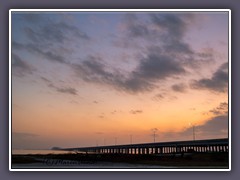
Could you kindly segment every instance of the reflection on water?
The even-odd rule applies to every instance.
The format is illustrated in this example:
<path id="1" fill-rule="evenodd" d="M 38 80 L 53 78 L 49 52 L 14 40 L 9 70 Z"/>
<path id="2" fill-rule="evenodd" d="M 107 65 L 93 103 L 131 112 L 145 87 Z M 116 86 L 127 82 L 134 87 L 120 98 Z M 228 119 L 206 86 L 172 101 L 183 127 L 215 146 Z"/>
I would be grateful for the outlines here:
<path id="1" fill-rule="evenodd" d="M 12 154 L 14 155 L 19 154 L 17 155 L 30 154 L 64 154 L 75 153 L 74 151 L 70 151 L 56 150 L 12 150 Z"/>

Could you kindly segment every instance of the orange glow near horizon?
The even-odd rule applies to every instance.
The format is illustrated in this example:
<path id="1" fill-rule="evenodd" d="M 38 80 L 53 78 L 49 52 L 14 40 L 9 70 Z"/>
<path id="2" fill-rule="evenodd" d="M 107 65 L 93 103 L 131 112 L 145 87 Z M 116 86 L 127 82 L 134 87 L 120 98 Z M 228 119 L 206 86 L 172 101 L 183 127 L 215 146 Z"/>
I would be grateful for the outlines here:
<path id="1" fill-rule="evenodd" d="M 77 140 L 76 137 L 82 137 L 87 136 L 91 143 L 83 143 L 83 146 L 94 145 L 95 139 L 105 140 L 113 144 L 116 135 L 120 144 L 121 141 L 124 144 L 129 142 L 129 134 L 136 135 L 136 141 L 138 136 L 142 136 L 138 134 L 143 134 L 143 139 L 136 142 L 137 143 L 151 141 L 151 128 L 158 128 L 158 134 L 170 132 L 180 132 L 189 127 L 189 123 L 197 125 L 202 125 L 214 115 L 208 113 L 207 115 L 208 110 L 218 106 L 218 102 L 222 102 L 226 101 L 226 97 L 222 96 L 222 97 L 212 95 L 208 96 L 211 100 L 217 98 L 218 101 L 203 101 L 203 94 L 199 93 L 194 93 L 186 95 L 182 98 L 152 103 L 151 100 L 139 100 L 131 102 L 131 98 L 125 100 L 120 96 L 119 98 L 115 97 L 113 103 L 108 95 L 109 100 L 105 102 L 94 103 L 87 105 L 75 104 L 65 103 L 67 104 L 55 103 L 50 99 L 46 102 L 49 103 L 48 108 L 43 108 L 46 104 L 45 100 L 40 99 L 33 104 L 28 102 L 25 107 L 19 108 L 13 108 L 13 119 L 19 119 L 13 123 L 13 132 L 27 132 L 35 134 L 40 134 L 44 137 L 48 137 L 65 139 L 67 141 L 72 141 L 71 146 L 73 146 Z M 142 112 L 134 114 L 128 109 L 143 109 Z M 119 110 L 114 113 L 114 109 L 118 107 Z M 160 137 L 158 141 L 164 141 Z M 31 124 L 31 119 L 34 119 Z M 191 106 L 195 104 L 198 106 Z M 190 107 L 196 107 L 193 109 Z"/>

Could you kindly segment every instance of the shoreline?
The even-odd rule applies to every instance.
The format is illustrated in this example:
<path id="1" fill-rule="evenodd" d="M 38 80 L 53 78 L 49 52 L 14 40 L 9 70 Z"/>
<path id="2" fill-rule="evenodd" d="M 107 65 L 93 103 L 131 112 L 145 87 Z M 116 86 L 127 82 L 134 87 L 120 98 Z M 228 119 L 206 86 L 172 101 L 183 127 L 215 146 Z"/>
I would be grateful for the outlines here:
<path id="1" fill-rule="evenodd" d="M 118 168 L 116 167 L 125 168 L 137 168 L 141 167 L 152 168 L 185 168 L 189 169 L 204 168 L 214 169 L 216 168 L 223 169 L 228 168 L 229 164 L 228 157 L 228 153 L 187 153 L 182 155 L 176 154 L 157 155 L 153 154 L 146 155 L 128 154 L 50 154 L 42 155 L 40 154 L 12 155 L 12 166 L 15 168 L 22 168 L 40 166 L 40 168 L 55 168 L 53 167 L 62 168 L 75 168 L 73 167 L 84 168 L 85 165 L 88 168 Z"/>

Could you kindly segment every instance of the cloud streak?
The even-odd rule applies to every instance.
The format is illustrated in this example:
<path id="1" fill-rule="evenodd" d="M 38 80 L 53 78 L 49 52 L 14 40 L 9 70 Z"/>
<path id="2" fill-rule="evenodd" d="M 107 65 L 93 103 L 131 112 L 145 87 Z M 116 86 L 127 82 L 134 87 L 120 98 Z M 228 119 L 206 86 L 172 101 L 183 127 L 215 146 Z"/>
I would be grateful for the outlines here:
<path id="1" fill-rule="evenodd" d="M 164 99 L 164 95 L 159 93 L 160 94 L 156 94 L 153 98 L 152 96 L 152 100 L 157 101 L 162 101 L 160 100 Z"/>
<path id="2" fill-rule="evenodd" d="M 191 87 L 194 89 L 206 89 L 208 90 L 222 93 L 227 92 L 228 88 L 228 63 L 223 63 L 213 74 L 211 78 L 204 78 L 197 80 L 193 80 L 191 83 Z"/>
<path id="3" fill-rule="evenodd" d="M 174 91 L 179 92 L 185 92 L 187 87 L 186 86 L 185 84 L 181 83 L 179 84 L 175 84 L 171 86 Z"/>
<path id="4" fill-rule="evenodd" d="M 101 63 L 101 58 L 90 57 L 85 61 L 80 64 L 75 64 L 71 65 L 72 68 L 77 76 L 86 81 L 91 82 L 109 85 L 116 89 L 121 90 L 132 93 L 135 93 L 149 91 L 157 87 L 156 82 L 169 78 L 187 73 L 184 68 L 178 61 L 169 57 L 153 52 L 149 52 L 148 57 L 141 59 L 139 64 L 134 71 L 127 75 L 123 75 L 118 71 L 114 69 L 108 70 L 107 66 Z"/>
<path id="5" fill-rule="evenodd" d="M 172 58 L 160 54 L 150 53 L 147 58 L 143 59 L 139 65 L 139 66 L 133 75 L 144 79 L 151 80 L 165 79 L 172 76 L 186 73 L 185 69 L 182 67 L 180 63 Z"/>
<path id="6" fill-rule="evenodd" d="M 13 49 L 24 50 L 39 56 L 43 59 L 50 60 L 48 61 L 66 64 L 70 63 L 65 59 L 69 59 L 69 53 L 66 57 L 66 52 L 72 52 L 74 47 L 68 44 L 79 43 L 79 41 L 88 41 L 91 39 L 88 34 L 84 32 L 78 27 L 72 24 L 61 19 L 55 20 L 51 19 L 49 16 L 42 14 L 30 13 L 28 14 L 24 14 L 20 16 L 24 23 L 23 31 L 25 40 L 26 41 L 19 43 L 13 40 L 12 45 Z M 64 51 L 61 49 L 65 49 Z"/>
<path id="7" fill-rule="evenodd" d="M 169 52 L 170 51 L 176 53 L 183 53 L 192 54 L 193 52 L 188 44 L 183 41 L 183 38 L 187 30 L 189 23 L 193 18 L 194 20 L 194 16 L 189 14 L 188 15 L 184 15 L 168 13 L 164 14 L 152 14 L 150 15 L 152 20 L 155 24 L 158 28 L 159 26 L 161 33 L 162 31 L 161 39 L 165 41 L 164 45 L 164 49 Z"/>
<path id="8" fill-rule="evenodd" d="M 48 19 L 44 20 L 46 21 L 43 20 L 43 24 L 45 24 L 39 27 L 41 28 L 35 29 L 37 28 L 34 29 L 30 27 L 25 27 L 25 33 L 29 39 L 33 41 L 33 42 L 42 43 L 63 43 L 67 40 L 70 40 L 69 36 L 70 37 L 72 36 L 76 38 L 81 39 L 89 40 L 90 38 L 88 35 L 75 26 L 62 21 L 61 22 L 57 22 L 51 21 Z"/>
<path id="9" fill-rule="evenodd" d="M 63 93 L 65 93 L 73 95 L 77 95 L 77 90 L 73 88 L 69 87 L 65 87 L 61 88 L 57 87 L 53 87 L 57 90 L 56 91 Z"/>
<path id="10" fill-rule="evenodd" d="M 53 49 L 53 51 L 49 50 L 49 48 L 46 50 L 44 46 L 37 43 L 31 43 L 25 44 L 19 43 L 15 41 L 13 41 L 12 44 L 13 49 L 16 50 L 27 50 L 25 51 L 30 52 L 52 62 L 55 62 L 67 64 L 69 63 L 66 60 L 65 62 L 65 58 L 62 53 L 55 53 Z"/>
<path id="11" fill-rule="evenodd" d="M 53 82 L 48 79 L 44 77 L 41 77 L 42 81 L 44 81 L 48 86 L 49 87 L 52 89 L 56 90 L 57 92 L 73 95 L 77 95 L 77 90 L 75 88 L 69 87 L 59 87 L 53 84 Z"/>
<path id="12" fill-rule="evenodd" d="M 144 112 L 141 110 L 131 110 L 130 113 L 136 115 L 136 114 L 140 114 Z"/>
<path id="13" fill-rule="evenodd" d="M 32 67 L 16 54 L 13 53 L 12 56 L 12 66 L 14 74 L 17 75 L 23 76 L 27 73 L 32 74 L 32 73 L 34 69 Z"/>
<path id="14" fill-rule="evenodd" d="M 29 51 L 30 52 L 36 53 L 37 54 L 48 60 L 53 61 L 51 62 L 56 62 L 61 63 L 68 64 L 68 62 L 66 62 L 64 56 L 62 56 L 60 52 L 60 54 L 57 54 L 51 51 L 47 50 L 43 50 L 43 48 L 42 48 L 37 44 L 26 44 L 28 45 L 24 45 L 25 49 Z"/>
<path id="15" fill-rule="evenodd" d="M 136 15 L 132 14 L 128 14 L 126 15 L 125 16 L 125 20 L 127 32 L 128 37 L 135 38 L 139 37 L 140 38 L 144 37 L 149 36 L 151 32 L 150 31 L 147 25 L 140 21 L 139 20 Z"/>
<path id="16" fill-rule="evenodd" d="M 117 45 L 122 44 L 122 47 L 129 47 L 129 45 L 132 47 L 140 46 L 141 47 L 148 46 L 153 43 L 158 46 L 159 46 L 162 51 L 173 54 L 174 56 L 178 55 L 186 55 L 191 56 L 195 53 L 189 44 L 184 41 L 184 38 L 188 31 L 190 25 L 191 25 L 195 18 L 194 14 L 178 14 L 168 12 L 164 13 L 149 13 L 146 19 L 143 20 L 142 18 L 134 14 L 129 14 L 125 15 L 124 21 L 125 37 L 121 37 L 121 39 Z M 145 40 L 143 45 L 142 42 L 137 40 Z M 136 44 L 136 42 L 141 42 L 141 44 Z M 128 40 L 131 39 L 131 41 Z"/>
<path id="17" fill-rule="evenodd" d="M 218 107 L 215 108 L 209 111 L 210 112 L 214 114 L 214 115 L 218 115 L 227 114 L 228 112 L 228 103 L 226 102 L 221 102 Z"/>

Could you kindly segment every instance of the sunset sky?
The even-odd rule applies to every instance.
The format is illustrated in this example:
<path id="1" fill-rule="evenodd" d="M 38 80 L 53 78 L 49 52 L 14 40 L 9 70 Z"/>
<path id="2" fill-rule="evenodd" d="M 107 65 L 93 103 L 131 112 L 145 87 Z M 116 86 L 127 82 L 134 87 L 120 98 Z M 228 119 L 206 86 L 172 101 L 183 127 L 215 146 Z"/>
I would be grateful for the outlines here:
<path id="1" fill-rule="evenodd" d="M 75 147 L 120 144 L 129 144 L 132 136 L 132 143 L 140 143 L 153 142 L 153 129 L 156 129 L 156 141 L 160 142 L 180 140 L 193 140 L 192 126 L 195 126 L 196 139 L 228 138 L 228 12 L 12 12 L 11 22 L 12 90 L 12 149 L 43 149 L 55 146 L 62 147 Z"/>

